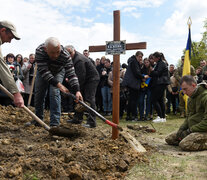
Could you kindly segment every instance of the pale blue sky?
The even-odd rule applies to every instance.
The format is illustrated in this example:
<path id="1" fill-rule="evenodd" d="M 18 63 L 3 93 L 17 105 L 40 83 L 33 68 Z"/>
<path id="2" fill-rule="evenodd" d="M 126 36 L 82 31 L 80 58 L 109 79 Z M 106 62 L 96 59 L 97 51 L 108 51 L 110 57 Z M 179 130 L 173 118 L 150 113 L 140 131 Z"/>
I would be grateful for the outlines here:
<path id="1" fill-rule="evenodd" d="M 15 54 L 20 53 L 25 56 L 35 52 L 35 48 L 49 37 L 54 36 L 60 40 L 61 44 L 66 45 L 70 44 L 74 45 L 77 50 L 81 52 L 90 45 L 101 45 L 108 41 L 113 40 L 113 10 L 121 10 L 121 40 L 126 40 L 127 43 L 147 41 L 147 50 L 143 50 L 145 58 L 151 53 L 158 51 L 163 52 L 169 62 L 176 65 L 182 54 L 183 50 L 186 46 L 188 33 L 187 21 L 190 15 L 193 22 L 192 27 L 192 40 L 197 41 L 201 40 L 201 33 L 204 32 L 203 23 L 207 15 L 207 3 L 202 0 L 98 0 L 10 0 L 0 0 L 1 8 L 0 14 L 1 20 L 8 20 L 13 22 L 16 26 L 17 30 L 21 37 L 20 41 L 13 40 L 11 44 L 2 45 L 2 50 L 4 55 L 11 52 Z M 127 62 L 127 59 L 137 51 L 127 51 L 126 55 L 120 55 L 121 63 Z M 103 56 L 105 53 L 91 53 L 90 56 L 94 59 Z M 113 56 L 106 56 L 113 61 Z"/>

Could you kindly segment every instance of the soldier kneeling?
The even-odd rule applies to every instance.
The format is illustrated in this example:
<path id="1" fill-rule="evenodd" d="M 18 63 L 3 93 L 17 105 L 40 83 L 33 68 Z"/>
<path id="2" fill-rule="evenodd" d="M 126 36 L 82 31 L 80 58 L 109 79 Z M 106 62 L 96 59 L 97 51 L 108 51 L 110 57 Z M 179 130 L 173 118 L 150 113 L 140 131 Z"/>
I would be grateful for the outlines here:
<path id="1" fill-rule="evenodd" d="M 207 150 L 207 84 L 203 82 L 203 83 L 197 85 L 196 81 L 195 80 L 192 76 L 186 75 L 188 76 L 183 76 L 180 83 L 183 91 L 188 97 L 189 95 L 187 114 L 186 119 L 177 132 L 174 132 L 166 137 L 165 141 L 169 144 L 172 145 L 179 145 L 179 148 L 180 146 L 182 150 L 188 151 Z"/>

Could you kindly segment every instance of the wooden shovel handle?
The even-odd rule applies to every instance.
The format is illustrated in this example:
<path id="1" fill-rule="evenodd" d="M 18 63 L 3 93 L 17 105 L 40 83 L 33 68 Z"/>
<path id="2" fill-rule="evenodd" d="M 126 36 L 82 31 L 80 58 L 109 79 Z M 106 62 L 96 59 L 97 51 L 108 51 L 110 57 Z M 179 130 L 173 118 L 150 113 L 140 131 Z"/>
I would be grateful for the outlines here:
<path id="1" fill-rule="evenodd" d="M 33 77 L 31 86 L 30 91 L 28 102 L 28 106 L 30 106 L 33 93 L 34 85 L 37 71 L 37 62 L 35 65 Z"/>

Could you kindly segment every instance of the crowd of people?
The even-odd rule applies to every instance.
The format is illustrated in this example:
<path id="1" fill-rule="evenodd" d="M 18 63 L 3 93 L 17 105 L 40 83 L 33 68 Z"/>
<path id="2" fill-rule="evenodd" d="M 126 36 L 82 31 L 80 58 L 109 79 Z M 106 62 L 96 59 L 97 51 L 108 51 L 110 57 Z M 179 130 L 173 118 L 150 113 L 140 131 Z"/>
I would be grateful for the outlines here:
<path id="1" fill-rule="evenodd" d="M 184 56 L 181 57 L 181 66 L 176 69 L 174 64 L 168 65 L 163 53 L 157 52 L 150 54 L 148 58 L 143 58 L 143 53 L 137 50 L 136 54 L 130 57 L 127 62 L 120 65 L 120 119 L 123 118 L 124 113 L 126 113 L 126 121 L 139 121 L 152 120 L 155 122 L 165 122 L 166 120 L 165 115 L 172 112 L 175 116 L 179 111 L 181 117 L 185 117 L 185 103 L 182 96 L 184 95 L 180 86 L 180 81 L 182 74 Z M 71 45 L 67 45 L 64 50 L 70 54 L 75 71 L 80 87 L 80 91 L 83 96 L 84 101 L 88 102 L 92 107 L 101 113 L 106 116 L 112 115 L 112 105 L 113 69 L 113 62 L 104 56 L 95 60 L 90 58 L 88 50 L 84 50 L 82 54 L 75 50 L 75 48 Z M 29 96 L 31 92 L 31 86 L 34 75 L 35 64 L 38 63 L 38 54 L 36 49 L 36 54 L 30 54 L 28 58 L 24 57 L 20 54 L 15 55 L 11 53 L 7 54 L 4 58 L 12 74 L 15 82 L 19 79 L 23 82 L 24 88 L 24 92 L 22 94 L 24 100 L 24 104 L 27 105 Z M 207 80 L 207 70 L 206 61 L 202 60 L 199 67 L 195 70 L 191 64 L 191 74 L 196 79 L 197 83 L 201 83 L 203 80 Z M 62 105 L 61 110 L 63 112 L 74 112 L 74 106 L 75 104 L 70 97 L 61 96 L 62 98 L 57 103 Z M 33 92 L 31 105 L 34 106 L 34 95 L 44 91 L 39 87 L 39 86 L 40 80 L 36 80 L 35 87 Z M 10 105 L 12 102 L 2 91 L 0 95 L 2 105 Z M 83 120 L 83 113 L 75 112 L 74 120 L 70 120 L 75 123 L 81 123 Z M 49 108 L 51 101 L 49 97 L 49 92 L 53 90 L 48 88 L 46 92 L 48 91 L 48 97 L 45 92 L 43 97 L 47 97 L 45 106 Z M 74 93 L 70 86 L 68 86 L 68 78 L 66 78 L 64 71 L 62 80 L 64 85 Z M 155 110 L 158 116 L 153 120 L 153 110 Z M 95 120 L 92 120 L 91 126 L 96 126 Z M 39 79 L 39 74 L 37 70 L 37 79 Z M 46 79 L 50 78 L 47 74 Z M 37 99 L 45 99 L 42 97 Z M 44 86 L 41 83 L 40 87 Z M 42 102 L 37 104 L 44 104 Z"/>
<path id="2" fill-rule="evenodd" d="M 83 54 L 79 52 L 71 45 L 62 46 L 58 39 L 54 37 L 50 37 L 37 47 L 35 54 L 30 54 L 28 58 L 19 54 L 15 55 L 10 53 L 3 58 L 2 53 L 0 63 L 1 82 L 14 96 L 14 104 L 20 108 L 27 104 L 29 96 L 33 96 L 31 105 L 35 106 L 35 113 L 40 119 L 44 121 L 44 108 L 48 107 L 50 111 L 50 127 L 59 127 L 61 112 L 75 112 L 73 119 L 68 120 L 68 123 L 82 124 L 84 111 L 78 111 L 74 102 L 84 101 L 90 106 L 106 116 L 112 115 L 112 106 L 113 68 L 113 62 L 104 56 L 93 61 L 89 56 L 89 50 L 84 50 Z M 159 52 L 155 52 L 144 59 L 142 51 L 137 51 L 135 55 L 131 56 L 126 63 L 120 65 L 120 119 L 126 114 L 126 121 L 142 121 L 151 120 L 155 123 L 162 123 L 166 122 L 166 115 L 172 112 L 175 116 L 179 111 L 182 118 L 188 116 L 179 131 L 169 136 L 166 140 L 167 143 L 177 145 L 186 137 L 193 132 L 203 132 L 207 130 L 206 107 L 206 85 L 201 86 L 197 85 L 207 79 L 207 65 L 205 60 L 200 61 L 200 66 L 195 69 L 191 64 L 191 75 L 182 77 L 184 56 L 181 57 L 181 65 L 177 68 L 172 64 L 169 65 L 163 53 Z M 13 24 L 7 21 L 0 21 L 0 45 L 6 42 L 10 42 L 14 37 L 17 41 L 20 39 Z M 96 128 L 96 116 L 90 112 L 86 114 L 87 122 L 83 126 L 90 128 Z M 11 101 L 1 90 L 0 95 L 1 104 L 6 105 L 11 104 Z M 184 94 L 189 95 L 191 102 L 188 112 L 185 108 L 185 102 L 183 98 Z M 21 93 L 15 84 L 18 80 L 22 81 L 24 86 L 25 90 Z M 202 93 L 204 97 L 200 97 L 199 102 L 192 99 L 197 96 L 198 92 Z M 26 126 L 35 125 L 40 125 L 34 120 L 27 123 Z M 201 120 L 193 118 L 195 114 L 202 114 Z M 153 109 L 156 113 L 157 117 L 153 120 Z M 35 78 L 34 89 L 31 83 Z M 201 109 L 195 107 L 196 102 Z M 186 145 L 182 145 L 183 149 L 187 149 Z M 75 94 L 75 100 L 70 94 Z M 205 148 L 203 145 L 200 149 Z"/>

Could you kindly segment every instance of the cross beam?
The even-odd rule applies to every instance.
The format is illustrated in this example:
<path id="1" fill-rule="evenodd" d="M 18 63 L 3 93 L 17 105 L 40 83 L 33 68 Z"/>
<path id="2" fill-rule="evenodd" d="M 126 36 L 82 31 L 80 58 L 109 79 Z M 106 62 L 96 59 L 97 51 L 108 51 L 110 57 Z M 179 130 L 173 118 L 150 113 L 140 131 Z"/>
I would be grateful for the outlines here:
<path id="1" fill-rule="evenodd" d="M 146 42 L 141 42 L 137 43 L 127 43 L 126 46 L 126 50 L 133 50 L 142 49 L 146 49 Z M 98 45 L 96 46 L 89 46 L 89 52 L 102 52 L 106 51 L 106 46 L 104 45 Z"/>

